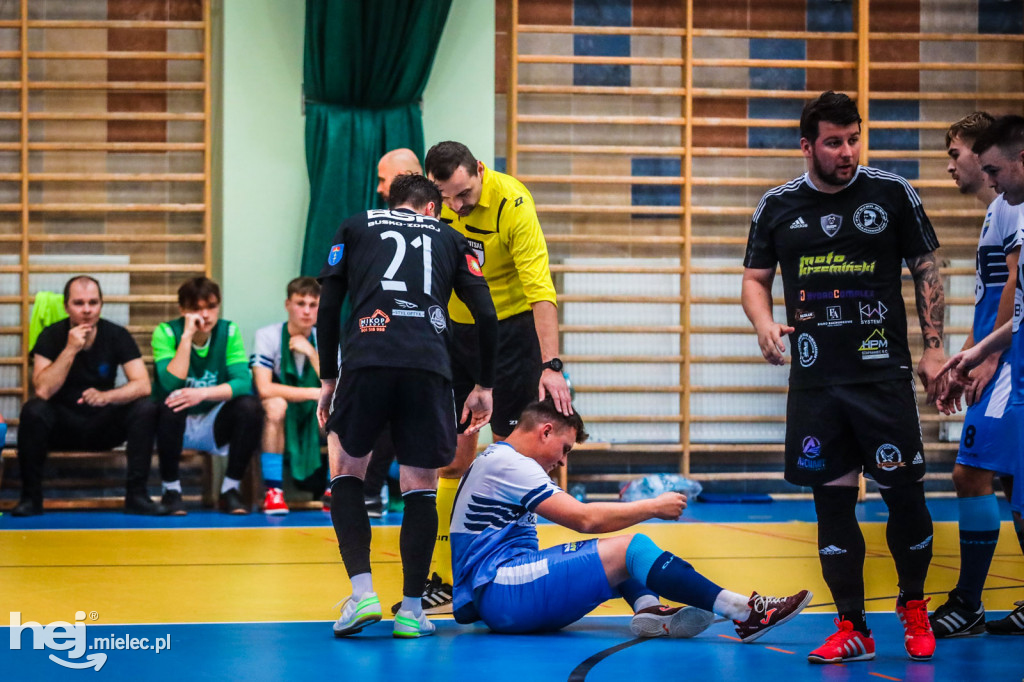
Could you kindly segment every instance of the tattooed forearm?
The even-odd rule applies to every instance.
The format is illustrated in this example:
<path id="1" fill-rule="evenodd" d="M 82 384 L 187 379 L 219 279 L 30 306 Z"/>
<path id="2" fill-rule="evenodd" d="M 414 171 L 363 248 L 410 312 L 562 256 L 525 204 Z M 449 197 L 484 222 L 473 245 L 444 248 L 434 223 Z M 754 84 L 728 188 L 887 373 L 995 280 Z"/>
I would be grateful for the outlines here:
<path id="1" fill-rule="evenodd" d="M 926 349 L 943 349 L 944 306 L 944 293 L 942 281 L 934 253 L 929 253 L 906 261 L 915 283 L 915 295 L 919 319 Z"/>

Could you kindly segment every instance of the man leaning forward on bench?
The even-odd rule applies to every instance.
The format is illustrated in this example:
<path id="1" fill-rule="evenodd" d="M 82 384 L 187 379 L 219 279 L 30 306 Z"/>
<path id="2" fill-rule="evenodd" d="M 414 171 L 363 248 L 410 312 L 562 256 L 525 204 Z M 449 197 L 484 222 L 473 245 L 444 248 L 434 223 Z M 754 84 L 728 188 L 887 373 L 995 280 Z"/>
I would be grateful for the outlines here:
<path id="1" fill-rule="evenodd" d="M 68 318 L 44 328 L 33 347 L 33 381 L 36 397 L 26 402 L 21 411 L 18 433 L 18 453 L 22 482 L 21 500 L 11 513 L 15 516 L 41 515 L 43 508 L 42 481 L 46 457 L 51 448 L 99 451 L 110 449 L 126 441 L 127 472 L 125 509 L 129 514 L 166 515 L 166 508 L 150 499 L 146 487 L 149 474 L 156 424 L 157 406 L 149 398 L 151 387 L 149 376 L 137 344 L 126 329 L 100 317 L 103 301 L 99 283 L 90 276 L 77 276 L 66 282 L 63 297 Z M 115 388 L 118 366 L 122 367 L 128 383 Z"/>

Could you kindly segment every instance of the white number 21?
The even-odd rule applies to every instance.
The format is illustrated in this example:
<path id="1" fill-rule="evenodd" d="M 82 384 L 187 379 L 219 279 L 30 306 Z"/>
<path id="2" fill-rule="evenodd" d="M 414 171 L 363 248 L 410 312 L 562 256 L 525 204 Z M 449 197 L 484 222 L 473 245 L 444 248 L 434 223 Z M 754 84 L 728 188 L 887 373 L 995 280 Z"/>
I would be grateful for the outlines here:
<path id="1" fill-rule="evenodd" d="M 381 281 L 382 289 L 386 291 L 397 291 L 404 292 L 408 290 L 405 282 L 393 279 L 405 258 L 407 248 L 404 236 L 397 231 L 389 230 L 380 234 L 381 240 L 392 239 L 396 244 L 396 252 Z M 422 235 L 417 237 L 410 242 L 411 246 L 415 248 L 422 248 L 423 258 L 423 289 L 425 294 L 431 295 L 432 271 L 432 261 L 431 240 L 429 236 Z"/>

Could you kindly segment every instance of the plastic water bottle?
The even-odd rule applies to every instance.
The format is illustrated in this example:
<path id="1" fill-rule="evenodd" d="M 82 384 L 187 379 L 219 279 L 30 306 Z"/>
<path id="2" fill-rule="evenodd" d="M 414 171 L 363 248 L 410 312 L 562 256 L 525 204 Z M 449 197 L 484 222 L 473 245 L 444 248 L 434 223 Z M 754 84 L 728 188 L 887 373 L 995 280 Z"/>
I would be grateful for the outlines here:
<path id="1" fill-rule="evenodd" d="M 689 501 L 694 501 L 702 490 L 701 484 L 677 474 L 653 474 L 629 481 L 620 488 L 620 501 L 631 501 L 654 498 L 666 491 L 675 491 L 686 495 Z"/>

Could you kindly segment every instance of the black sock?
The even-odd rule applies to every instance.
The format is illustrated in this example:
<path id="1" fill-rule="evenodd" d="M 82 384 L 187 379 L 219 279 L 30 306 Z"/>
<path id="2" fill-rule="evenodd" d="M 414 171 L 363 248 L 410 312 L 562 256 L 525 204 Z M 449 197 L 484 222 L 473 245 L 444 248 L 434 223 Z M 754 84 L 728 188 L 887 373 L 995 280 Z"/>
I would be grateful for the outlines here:
<path id="1" fill-rule="evenodd" d="M 422 595 L 429 570 L 438 528 L 436 504 L 436 492 L 432 490 L 417 490 L 403 494 L 404 514 L 400 534 L 400 551 L 403 569 L 403 597 L 418 597 Z"/>
<path id="2" fill-rule="evenodd" d="M 363 481 L 355 476 L 338 476 L 332 480 L 330 488 L 332 493 L 331 517 L 338 540 L 340 553 L 349 577 L 370 572 L 370 551 L 371 529 L 363 498 Z"/>
<path id="3" fill-rule="evenodd" d="M 898 575 L 900 591 L 897 603 L 904 607 L 909 600 L 920 600 L 924 598 L 924 585 L 932 555 L 933 526 L 931 517 L 926 505 L 922 482 L 918 482 L 910 485 L 879 490 L 889 510 L 889 518 L 886 529 L 887 542 L 893 557 Z"/>
<path id="4" fill-rule="evenodd" d="M 832 594 L 839 617 L 852 622 L 858 631 L 868 634 L 864 612 L 864 583 L 863 574 L 866 549 L 863 535 L 856 517 L 858 488 L 839 486 L 818 486 L 813 489 L 814 500 L 818 521 L 818 536 L 819 558 L 823 576 Z"/>

